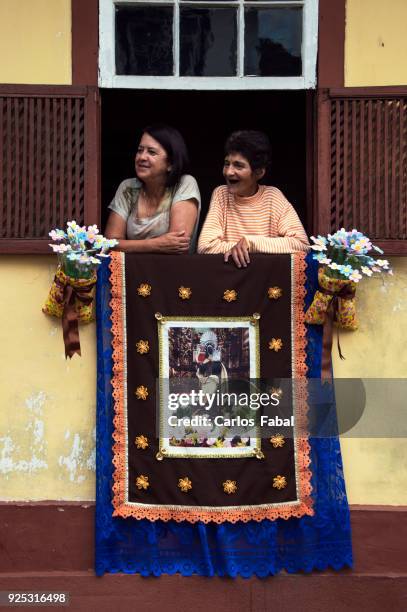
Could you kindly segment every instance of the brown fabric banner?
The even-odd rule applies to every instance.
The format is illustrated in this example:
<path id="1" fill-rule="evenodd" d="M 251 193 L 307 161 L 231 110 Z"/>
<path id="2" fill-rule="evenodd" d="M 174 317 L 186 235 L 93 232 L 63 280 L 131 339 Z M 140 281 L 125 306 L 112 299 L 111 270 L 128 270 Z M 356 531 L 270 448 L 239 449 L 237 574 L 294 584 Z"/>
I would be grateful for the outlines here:
<path id="1" fill-rule="evenodd" d="M 114 516 L 197 522 L 241 521 L 297 517 L 313 514 L 311 497 L 309 447 L 306 430 L 306 342 L 303 309 L 305 269 L 304 255 L 256 255 L 248 268 L 243 270 L 224 263 L 221 256 L 169 256 L 114 253 L 110 264 L 114 375 L 112 382 L 115 407 L 113 504 Z M 258 406 L 261 393 L 265 402 Z"/>

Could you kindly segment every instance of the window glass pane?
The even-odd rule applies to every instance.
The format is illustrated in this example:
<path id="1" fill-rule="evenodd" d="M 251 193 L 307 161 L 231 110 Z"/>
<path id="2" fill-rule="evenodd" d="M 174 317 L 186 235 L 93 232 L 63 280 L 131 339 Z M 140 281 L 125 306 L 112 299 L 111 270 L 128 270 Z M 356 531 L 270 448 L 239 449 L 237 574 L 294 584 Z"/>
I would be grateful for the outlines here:
<path id="1" fill-rule="evenodd" d="M 173 13 L 173 7 L 132 6 L 116 5 L 116 74 L 123 75 L 151 75 L 156 76 L 173 74 L 173 37 L 172 33 Z"/>
<path id="2" fill-rule="evenodd" d="M 302 41 L 302 8 L 245 8 L 245 75 L 270 76 L 301 76 L 302 72 L 301 47 Z"/>
<path id="3" fill-rule="evenodd" d="M 237 11 L 233 8 L 204 8 L 200 9 L 181 7 L 180 12 L 180 75 L 185 76 L 236 76 L 236 33 Z"/>

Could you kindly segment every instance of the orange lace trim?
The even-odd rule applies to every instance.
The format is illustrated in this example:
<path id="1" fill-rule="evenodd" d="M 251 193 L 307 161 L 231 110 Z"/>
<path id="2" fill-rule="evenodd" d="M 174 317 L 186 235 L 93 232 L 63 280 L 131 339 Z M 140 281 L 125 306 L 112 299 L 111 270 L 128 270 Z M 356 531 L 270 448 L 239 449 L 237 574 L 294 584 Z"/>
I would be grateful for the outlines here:
<path id="1" fill-rule="evenodd" d="M 124 313 L 123 309 L 124 299 L 123 291 L 124 259 L 124 253 L 112 252 L 109 265 L 110 270 L 111 296 L 110 304 L 112 311 L 111 317 L 112 325 L 112 345 L 113 371 L 112 382 L 115 416 L 113 420 L 114 426 L 113 439 L 115 440 L 113 447 L 114 482 L 113 487 L 113 504 L 116 510 L 123 505 L 125 498 L 125 487 L 127 471 L 126 450 L 125 395 L 125 384 L 124 341 Z"/>
<path id="2" fill-rule="evenodd" d="M 123 299 L 124 253 L 112 252 L 110 264 L 111 300 L 112 315 L 113 375 L 112 382 L 115 414 L 114 427 L 113 463 L 115 467 L 114 473 L 113 496 L 114 516 L 129 518 L 170 521 L 168 520 L 211 523 L 261 521 L 265 519 L 274 520 L 280 518 L 286 519 L 315 514 L 312 507 L 311 490 L 310 449 L 307 430 L 307 405 L 306 330 L 304 322 L 303 302 L 305 295 L 305 254 L 300 253 L 293 256 L 294 292 L 293 359 L 297 401 L 296 406 L 296 453 L 299 500 L 299 504 L 223 507 L 218 509 L 187 506 L 173 506 L 165 505 L 152 507 L 141 503 L 128 503 L 127 498 L 127 461 L 126 450 L 125 385 Z"/>
<path id="3" fill-rule="evenodd" d="M 306 348 L 307 344 L 304 307 L 306 272 L 305 253 L 292 254 L 294 282 L 294 310 L 294 319 L 292 343 L 294 363 L 293 363 L 296 404 L 295 423 L 297 458 L 299 497 L 304 515 L 314 515 L 313 502 L 311 495 L 312 490 L 311 479 L 312 475 L 310 467 L 310 450 L 307 413 L 308 409 L 308 382 L 306 377 L 308 370 L 306 363 Z"/>

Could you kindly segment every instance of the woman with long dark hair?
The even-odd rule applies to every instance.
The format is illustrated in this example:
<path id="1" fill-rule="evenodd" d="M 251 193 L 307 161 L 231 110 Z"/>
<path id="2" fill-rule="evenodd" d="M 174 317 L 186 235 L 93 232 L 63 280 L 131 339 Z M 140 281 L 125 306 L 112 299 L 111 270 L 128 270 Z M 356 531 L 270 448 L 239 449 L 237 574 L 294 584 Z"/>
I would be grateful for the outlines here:
<path id="1" fill-rule="evenodd" d="M 135 157 L 136 178 L 126 179 L 120 184 L 115 196 L 109 207 L 111 211 L 105 231 L 106 237 L 119 239 L 119 249 L 131 252 L 170 253 L 179 254 L 193 251 L 200 210 L 200 193 L 195 179 L 187 173 L 188 165 L 188 156 L 185 143 L 180 133 L 174 128 L 160 123 L 143 128 L 142 136 Z"/>

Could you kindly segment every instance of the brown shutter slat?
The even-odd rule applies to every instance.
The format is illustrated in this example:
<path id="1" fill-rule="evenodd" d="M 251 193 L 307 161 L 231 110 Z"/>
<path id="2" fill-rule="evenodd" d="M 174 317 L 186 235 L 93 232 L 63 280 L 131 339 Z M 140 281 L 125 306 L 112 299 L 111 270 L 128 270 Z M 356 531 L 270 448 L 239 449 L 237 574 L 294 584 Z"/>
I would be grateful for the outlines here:
<path id="1" fill-rule="evenodd" d="M 384 171 L 384 218 L 385 234 L 386 238 L 390 238 L 390 221 L 389 190 L 389 150 L 392 148 L 389 135 L 389 124 L 390 120 L 389 115 L 389 102 L 384 101 L 383 108 L 384 106 L 384 129 L 382 145 L 384 150 L 383 153 L 384 161 L 383 159 Z"/>
<path id="2" fill-rule="evenodd" d="M 35 146 L 36 172 L 34 187 L 35 211 L 35 228 L 34 237 L 38 238 L 41 234 L 41 229 L 42 221 L 41 217 L 42 213 L 41 206 L 42 189 L 43 183 L 42 150 L 42 121 L 41 123 L 42 115 L 42 99 L 37 99 L 36 104 L 36 109 L 35 119 L 36 123 Z"/>
<path id="3" fill-rule="evenodd" d="M 73 106 L 73 101 L 69 100 L 67 105 L 66 124 L 66 147 L 67 155 L 66 159 L 67 163 L 67 175 L 72 178 L 67 183 L 67 191 L 66 195 L 67 209 L 67 220 L 72 220 L 73 216 L 73 208 L 72 204 L 74 188 L 73 181 L 74 183 L 75 177 L 72 171 L 72 153 L 73 149 L 72 142 L 72 126 L 73 122 L 72 118 Z"/>
<path id="4" fill-rule="evenodd" d="M 383 207 L 382 197 L 381 164 L 381 151 L 382 131 L 380 107 L 382 101 L 377 101 L 375 105 L 376 113 L 376 122 L 375 161 L 375 169 L 374 173 L 375 181 L 375 194 L 373 203 L 374 217 L 374 225 L 373 236 L 376 236 L 381 229 L 384 239 L 386 236 L 384 227 L 380 228 L 380 216 L 379 201 Z"/>
<path id="5" fill-rule="evenodd" d="M 4 141 L 4 131 L 3 127 L 4 123 L 4 100 L 0 98 L 0 179 L 1 199 L 3 203 L 3 206 L 0 206 L 0 236 L 2 236 L 4 232 L 4 228 L 3 224 L 5 220 L 4 200 L 5 200 L 4 196 L 5 180 L 3 169 L 5 165 L 5 161 L 4 156 L 5 152 Z"/>
<path id="6" fill-rule="evenodd" d="M 60 191 L 60 199 L 59 214 L 58 227 L 62 229 L 64 222 L 64 213 L 66 209 L 66 191 L 65 186 L 67 181 L 66 178 L 67 175 L 64 171 L 64 161 L 66 154 L 65 132 L 66 128 L 66 112 L 67 100 L 62 99 L 59 107 L 60 129 L 59 148 L 60 146 L 59 163 L 59 174 L 58 172 Z"/>
<path id="7" fill-rule="evenodd" d="M 79 223 L 99 223 L 99 167 L 98 96 L 96 88 L 61 86 L 0 86 L 0 252 L 50 252 L 48 232 L 54 227 L 63 228 L 68 220 L 75 219 Z"/>
<path id="8" fill-rule="evenodd" d="M 55 219 L 55 211 L 52 210 L 52 203 L 51 188 L 52 175 L 50 174 L 51 166 L 51 156 L 50 145 L 51 135 L 50 130 L 51 126 L 50 99 L 46 97 L 45 102 L 44 114 L 45 124 L 45 172 L 46 170 L 45 181 L 45 222 L 44 233 L 49 228 L 50 230 L 51 219 Z"/>
<path id="9" fill-rule="evenodd" d="M 19 116 L 19 105 L 17 100 L 13 100 L 12 110 L 14 126 L 14 165 L 13 180 L 15 188 L 15 200 L 16 204 L 13 211 L 14 223 L 13 231 L 15 235 L 20 236 L 20 230 L 19 225 L 21 205 L 20 198 L 20 178 L 21 174 L 20 165 L 20 136 L 19 129 L 20 125 Z"/>
<path id="10" fill-rule="evenodd" d="M 22 155 L 21 178 L 21 189 L 22 197 L 21 195 L 22 208 L 24 207 L 27 194 L 27 169 L 29 164 L 28 153 L 28 100 L 23 97 L 22 102 L 23 107 L 22 111 L 23 115 L 22 146 Z M 21 215 L 20 235 L 23 236 L 30 233 L 29 225 L 30 215 Z"/>
<path id="11" fill-rule="evenodd" d="M 60 153 L 58 149 L 58 135 L 59 131 L 58 118 L 58 107 L 56 99 L 52 99 L 52 175 L 52 208 L 54 212 L 54 217 L 56 221 L 56 226 L 59 227 L 59 202 L 60 202 L 57 185 L 58 173 L 58 161 Z"/>
<path id="12" fill-rule="evenodd" d="M 7 125 L 10 129 L 6 133 L 6 149 L 7 151 L 6 164 L 7 180 L 6 178 L 7 198 L 6 229 L 7 235 L 13 234 L 11 229 L 13 216 L 12 209 L 12 199 L 14 195 L 14 187 L 12 175 L 13 169 L 12 151 L 11 144 L 14 133 L 13 135 L 12 110 L 12 99 L 7 99 Z"/>
<path id="13" fill-rule="evenodd" d="M 317 182 L 317 212 L 313 232 L 332 232 L 343 226 L 349 230 L 356 227 L 367 234 L 377 244 L 386 250 L 387 254 L 407 254 L 407 88 L 346 88 L 338 90 L 319 90 L 318 95 L 318 159 Z M 329 219 L 329 226 L 325 229 L 321 225 L 322 219 Z M 330 130 L 325 129 L 328 120 Z"/>
<path id="14" fill-rule="evenodd" d="M 400 144 L 400 156 L 399 179 L 399 201 L 402 202 L 407 200 L 407 140 L 406 117 L 406 108 L 407 104 L 405 100 L 402 100 L 400 106 L 400 120 L 399 124 Z M 406 221 L 407 217 L 407 212 L 400 204 L 398 218 L 400 230 L 406 234 L 407 234 L 407 225 Z"/>
<path id="15" fill-rule="evenodd" d="M 371 99 L 367 101 L 368 115 L 368 174 L 369 188 L 367 204 L 368 206 L 368 216 L 369 220 L 368 225 L 369 236 L 373 235 L 373 179 L 374 175 L 373 156 L 373 112 Z"/>
<path id="16" fill-rule="evenodd" d="M 28 149 L 29 153 L 28 174 L 28 181 L 27 196 L 29 223 L 29 229 L 28 236 L 34 236 L 35 228 L 34 201 L 34 179 L 35 157 L 35 126 L 34 122 L 35 116 L 35 99 L 30 97 L 29 102 L 29 145 Z"/>
<path id="17" fill-rule="evenodd" d="M 81 164 L 83 167 L 82 147 L 81 147 L 83 127 L 81 124 L 82 121 L 80 100 L 76 98 L 75 103 L 75 180 L 75 215 L 80 217 L 83 223 L 85 222 L 83 212 L 83 208 L 82 204 L 83 200 L 83 182 L 81 179 Z"/>
<path id="18" fill-rule="evenodd" d="M 358 166 L 358 161 L 357 150 L 358 152 L 357 140 L 359 133 L 358 129 L 359 125 L 357 114 L 358 108 L 357 102 L 353 102 L 351 106 L 351 119 L 352 149 L 351 180 L 351 194 L 352 192 L 350 208 L 351 216 L 346 222 L 353 227 L 360 225 L 361 201 L 358 201 L 357 194 L 357 189 L 356 178 L 359 173 L 360 176 L 360 169 Z"/>
<path id="19" fill-rule="evenodd" d="M 391 126 L 391 137 L 392 141 L 391 154 L 391 181 L 390 202 L 398 202 L 398 195 L 396 191 L 396 179 L 398 172 L 398 159 L 400 151 L 399 146 L 400 145 L 397 132 L 397 121 L 400 105 L 400 100 L 396 100 L 392 103 Z M 397 206 L 391 206 L 390 231 L 390 235 L 397 234 L 396 218 Z"/>
<path id="20" fill-rule="evenodd" d="M 347 100 L 342 102 L 343 108 L 343 118 L 344 116 L 343 125 L 343 210 L 342 217 L 339 223 L 340 227 L 348 225 L 348 208 L 349 188 L 348 184 L 349 176 L 349 162 L 350 150 L 349 127 L 349 104 Z"/>
<path id="21" fill-rule="evenodd" d="M 359 103 L 359 110 L 360 114 L 359 121 L 359 169 L 360 173 L 359 188 L 359 205 L 360 209 L 359 216 L 355 222 L 360 226 L 362 222 L 368 227 L 369 221 L 368 212 L 364 211 L 365 213 L 362 217 L 362 207 L 366 199 L 366 175 L 365 171 L 366 165 L 364 152 L 365 142 L 365 105 Z M 355 173 L 355 180 L 357 178 Z"/>
<path id="22" fill-rule="evenodd" d="M 341 192 L 341 188 L 342 180 L 341 171 L 343 167 L 341 157 L 341 104 L 338 100 L 336 103 L 336 111 L 335 116 L 336 120 L 335 124 L 336 128 L 336 140 L 335 144 L 336 158 L 336 167 L 335 165 L 336 174 L 335 191 L 336 189 L 335 198 L 335 205 L 333 209 L 335 213 L 335 225 L 338 226 L 340 225 L 340 212 Z"/>

